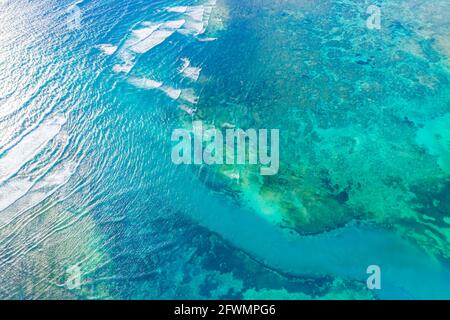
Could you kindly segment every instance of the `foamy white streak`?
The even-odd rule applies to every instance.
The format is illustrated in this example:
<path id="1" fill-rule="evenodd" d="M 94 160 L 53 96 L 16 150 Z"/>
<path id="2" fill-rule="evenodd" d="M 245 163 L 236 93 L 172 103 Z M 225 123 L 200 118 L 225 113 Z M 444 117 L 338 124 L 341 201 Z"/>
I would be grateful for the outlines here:
<path id="1" fill-rule="evenodd" d="M 196 108 L 192 108 L 185 105 L 181 105 L 180 104 L 179 109 L 185 112 L 190 115 L 196 114 L 197 110 Z"/>
<path id="2" fill-rule="evenodd" d="M 174 100 L 176 100 L 181 97 L 182 90 L 174 88 L 170 86 L 165 85 L 161 82 L 145 78 L 141 78 L 133 77 L 128 80 L 128 84 L 129 83 L 134 86 L 142 89 L 151 90 L 155 89 L 163 92 L 169 97 Z"/>
<path id="3" fill-rule="evenodd" d="M 22 166 L 40 152 L 48 143 L 51 140 L 60 132 L 62 126 L 65 124 L 66 120 L 64 116 L 60 115 L 46 120 L 38 127 L 27 135 L 0 158 L 0 183 L 4 181 L 19 170 Z"/>
<path id="4" fill-rule="evenodd" d="M 217 39 L 218 38 L 210 37 L 206 37 L 204 38 L 198 38 L 198 41 L 203 42 L 207 42 L 216 41 Z"/>
<path id="5" fill-rule="evenodd" d="M 167 96 L 174 100 L 177 100 L 180 96 L 182 92 L 182 90 L 173 88 L 173 87 L 168 86 L 165 86 L 161 87 L 161 89 Z"/>
<path id="6" fill-rule="evenodd" d="M 193 89 L 184 89 L 186 90 L 182 90 L 180 97 L 180 98 L 189 103 L 194 104 L 198 103 L 198 100 L 199 98 L 195 93 Z"/>
<path id="7" fill-rule="evenodd" d="M 101 44 L 96 47 L 106 55 L 112 55 L 116 52 L 117 48 L 118 47 L 111 44 Z"/>
<path id="8" fill-rule="evenodd" d="M 129 83 L 139 88 L 146 89 L 156 89 L 162 86 L 164 84 L 161 82 L 156 81 L 149 79 L 143 78 L 139 78 L 133 77 L 128 80 L 128 84 Z"/>
<path id="9" fill-rule="evenodd" d="M 44 175 L 33 180 L 26 178 L 20 178 L 13 181 L 9 181 L 5 186 L 0 189 L 0 212 L 6 209 L 15 203 L 20 201 L 21 212 L 25 211 L 40 203 L 50 196 L 67 183 L 75 172 L 79 164 L 72 161 L 70 161 L 60 164 L 60 165 Z M 0 224 L 7 224 L 16 216 L 21 213 L 12 212 L 9 215 L 7 210 L 0 217 Z M 9 191 L 7 193 L 2 191 Z"/>
<path id="10" fill-rule="evenodd" d="M 132 30 L 130 38 L 126 40 L 118 55 L 124 63 L 114 65 L 113 71 L 117 73 L 121 72 L 128 73 L 134 67 L 136 55 L 145 53 L 157 46 L 161 44 L 175 32 L 184 25 L 185 21 L 184 19 L 180 19 L 157 24 L 150 22 L 144 22 L 140 24 L 144 27 L 142 28 Z"/>
<path id="11" fill-rule="evenodd" d="M 197 81 L 200 75 L 201 69 L 202 68 L 197 67 L 193 67 L 192 68 L 191 63 L 188 58 L 183 58 L 182 61 L 183 61 L 183 65 L 180 69 L 180 73 L 181 73 L 186 77 L 191 79 L 192 80 Z"/>
<path id="12" fill-rule="evenodd" d="M 140 54 L 144 53 L 148 52 L 148 51 L 162 43 L 170 36 L 176 31 L 173 30 L 158 30 L 151 34 L 152 35 L 129 48 L 134 52 Z"/>
<path id="13" fill-rule="evenodd" d="M 33 182 L 29 178 L 23 177 L 24 178 L 13 179 L 7 182 L 0 187 L 0 212 L 7 208 L 15 202 L 22 197 L 32 188 Z"/>
<path id="14" fill-rule="evenodd" d="M 177 6 L 173 7 L 170 7 L 166 9 L 167 12 L 184 13 L 185 13 L 188 7 L 186 6 Z"/>

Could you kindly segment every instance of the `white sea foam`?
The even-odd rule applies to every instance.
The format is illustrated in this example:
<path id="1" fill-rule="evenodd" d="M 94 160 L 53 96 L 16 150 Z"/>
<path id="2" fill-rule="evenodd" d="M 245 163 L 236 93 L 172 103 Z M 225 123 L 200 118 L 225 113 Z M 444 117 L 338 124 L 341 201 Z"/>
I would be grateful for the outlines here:
<path id="1" fill-rule="evenodd" d="M 174 100 L 177 100 L 180 96 L 182 92 L 182 90 L 173 88 L 174 87 L 166 86 L 162 86 L 160 89 L 169 97 Z"/>
<path id="2" fill-rule="evenodd" d="M 68 161 L 64 162 L 59 165 L 51 171 L 46 174 L 43 178 L 35 183 L 26 196 L 25 202 L 28 207 L 31 207 L 41 202 L 53 194 L 59 189 L 67 183 L 76 171 L 80 162 Z"/>
<path id="3" fill-rule="evenodd" d="M 189 20 L 188 19 L 182 29 L 179 30 L 179 34 L 180 33 L 184 35 L 195 35 L 193 36 L 199 35 L 203 33 L 205 29 L 204 24 L 202 21 Z"/>
<path id="4" fill-rule="evenodd" d="M 145 53 L 164 42 L 168 38 L 185 24 L 185 20 L 182 19 L 163 22 L 165 23 L 155 23 L 146 21 L 141 23 L 141 27 L 131 31 L 131 34 L 124 44 L 119 50 L 118 55 L 123 62 L 115 65 L 114 64 L 113 71 L 117 73 L 121 72 L 128 73 L 134 67 L 136 55 Z"/>
<path id="5" fill-rule="evenodd" d="M 23 177 L 22 178 L 14 179 L 8 181 L 0 187 L 0 212 L 12 205 L 15 202 L 22 197 L 31 189 L 33 182 L 29 178 Z"/>
<path id="6" fill-rule="evenodd" d="M 155 89 L 163 92 L 169 97 L 174 100 L 176 100 L 180 97 L 182 93 L 182 89 L 177 89 L 167 85 L 165 85 L 161 82 L 145 78 L 141 78 L 133 77 L 128 80 L 128 84 L 129 83 L 134 86 L 142 89 L 151 90 Z"/>
<path id="7" fill-rule="evenodd" d="M 185 13 L 185 17 L 186 21 L 182 28 L 179 29 L 178 32 L 185 35 L 190 35 L 197 36 L 202 34 L 206 31 L 212 11 L 216 4 L 216 0 L 211 0 L 202 5 L 187 7 L 179 8 L 172 10 L 175 8 L 170 8 L 166 11 Z"/>
<path id="8" fill-rule="evenodd" d="M 44 175 L 33 179 L 29 177 L 20 177 L 10 180 L 0 188 L 0 212 L 6 209 L 15 203 L 19 203 L 20 207 L 26 210 L 38 204 L 50 196 L 60 188 L 65 185 L 76 171 L 79 163 L 71 161 L 62 163 Z M 6 215 L 2 214 L 0 221 L 3 225 L 9 222 L 18 213 L 14 210 L 13 215 Z"/>
<path id="9" fill-rule="evenodd" d="M 183 58 L 180 60 L 184 63 L 183 64 L 180 69 L 180 72 L 183 73 L 185 69 L 189 67 L 191 63 L 189 59 L 187 58 Z"/>
<path id="10" fill-rule="evenodd" d="M 175 32 L 172 30 L 157 30 L 150 36 L 140 42 L 136 44 L 129 48 L 133 51 L 133 52 L 141 54 L 147 52 L 153 48 L 164 42 L 167 38 L 173 34 Z"/>
<path id="11" fill-rule="evenodd" d="M 36 155 L 44 149 L 52 139 L 54 139 L 60 132 L 62 127 L 66 121 L 65 117 L 59 115 L 45 121 L 38 127 L 32 131 L 8 151 L 0 159 L 0 211 L 4 210 L 26 195 L 32 188 L 35 183 L 38 179 L 38 177 L 33 178 L 31 174 L 14 174 L 21 170 L 26 164 L 34 159 Z"/>
<path id="12" fill-rule="evenodd" d="M 183 58 L 182 61 L 183 61 L 183 65 L 180 69 L 180 73 L 181 73 L 186 77 L 191 79 L 195 81 L 197 81 L 200 75 L 201 69 L 202 68 L 196 67 L 192 67 L 191 64 L 190 60 L 186 58 Z"/>
<path id="13" fill-rule="evenodd" d="M 177 6 L 173 7 L 170 7 L 166 9 L 167 12 L 184 13 L 185 13 L 188 7 L 186 6 Z"/>
<path id="14" fill-rule="evenodd" d="M 205 12 L 205 7 L 203 6 L 196 6 L 194 7 L 190 7 L 188 11 L 187 9 L 186 15 L 193 19 L 194 20 L 199 21 L 203 21 L 203 19 Z"/>
<path id="15" fill-rule="evenodd" d="M 190 88 L 188 89 L 186 89 L 182 90 L 180 97 L 180 98 L 189 103 L 194 104 L 198 103 L 198 101 L 199 97 L 196 95 L 194 90 Z"/>
<path id="16" fill-rule="evenodd" d="M 112 70 L 116 73 L 121 73 L 121 72 L 125 73 L 129 73 L 131 70 L 133 66 L 134 65 L 126 64 L 117 64 L 113 66 Z"/>
<path id="17" fill-rule="evenodd" d="M 202 68 L 194 67 L 187 67 L 183 72 L 183 73 L 186 77 L 191 79 L 195 81 L 197 81 L 200 75 L 201 69 Z"/>
<path id="18" fill-rule="evenodd" d="M 116 52 L 117 48 L 118 47 L 111 44 L 101 44 L 96 47 L 106 55 L 112 55 Z"/>
<path id="19" fill-rule="evenodd" d="M 119 50 L 118 55 L 123 63 L 118 63 L 113 66 L 113 71 L 117 73 L 123 72 L 128 74 L 134 66 L 136 55 L 145 53 L 162 43 L 177 31 L 182 34 L 197 36 L 204 33 L 208 24 L 211 13 L 216 3 L 216 0 L 210 0 L 205 5 L 193 6 L 178 6 L 166 8 L 166 12 L 170 12 L 184 14 L 183 19 L 173 20 L 162 23 L 157 23 L 146 21 L 142 22 L 139 28 L 131 31 L 131 34 L 124 44 Z M 198 79 L 200 72 L 200 68 L 188 67 L 185 71 L 184 75 L 194 80 Z M 112 47 L 102 47 L 105 53 L 114 53 Z M 212 41 L 213 38 L 200 39 L 200 41 Z"/>
<path id="20" fill-rule="evenodd" d="M 186 21 L 184 19 L 180 19 L 180 20 L 169 21 L 164 23 L 161 27 L 163 29 L 178 29 L 182 27 Z"/>
<path id="21" fill-rule="evenodd" d="M 128 80 L 128 84 L 129 83 L 139 88 L 146 89 L 155 89 L 160 88 L 163 84 L 164 83 L 156 81 L 149 79 L 143 78 L 139 78 L 133 77 Z"/>
<path id="22" fill-rule="evenodd" d="M 131 31 L 133 38 L 129 39 L 126 44 L 130 43 L 133 44 L 133 42 L 138 42 L 144 39 L 149 36 L 161 26 L 161 24 L 157 24 L 147 21 L 141 22 L 141 26 L 145 26 L 145 28 L 141 28 L 133 30 Z"/>
<path id="23" fill-rule="evenodd" d="M 207 42 L 216 41 L 217 39 L 218 38 L 210 37 L 206 37 L 204 38 L 198 38 L 198 41 L 203 42 Z"/>
<path id="24" fill-rule="evenodd" d="M 184 24 L 186 20 L 178 20 L 170 21 L 160 24 L 154 24 L 150 22 L 145 22 L 141 24 L 148 27 L 135 30 L 132 31 L 132 37 L 125 45 L 128 49 L 136 53 L 140 53 L 141 54 L 147 52 L 156 46 L 162 43 Z"/>
<path id="25" fill-rule="evenodd" d="M 178 108 L 183 111 L 190 115 L 196 114 L 197 110 L 196 108 L 192 108 L 185 105 L 179 105 Z"/>
<path id="26" fill-rule="evenodd" d="M 25 163 L 29 161 L 45 147 L 48 143 L 51 140 L 59 133 L 66 120 L 64 116 L 60 115 L 46 120 L 38 127 L 25 136 L 14 146 L 3 155 L 0 159 L 0 183 L 8 178 L 19 170 Z"/>
<path id="27" fill-rule="evenodd" d="M 132 52 L 127 49 L 120 49 L 117 55 L 119 58 L 124 63 L 120 64 L 115 64 L 113 67 L 113 71 L 117 73 L 123 72 L 126 73 L 130 72 L 133 67 L 134 67 L 135 61 L 135 53 Z"/>

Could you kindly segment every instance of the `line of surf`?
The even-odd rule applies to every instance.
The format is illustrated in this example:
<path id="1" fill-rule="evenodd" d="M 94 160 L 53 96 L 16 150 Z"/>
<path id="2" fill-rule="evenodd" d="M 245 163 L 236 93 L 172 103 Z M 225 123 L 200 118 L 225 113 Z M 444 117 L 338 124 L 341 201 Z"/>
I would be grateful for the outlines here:
<path id="1" fill-rule="evenodd" d="M 0 185 L 17 172 L 28 162 L 34 158 L 60 131 L 62 127 L 66 122 L 66 118 L 62 115 L 58 115 L 45 120 L 44 122 L 35 129 L 23 137 L 19 142 L 4 153 L 0 158 Z"/>

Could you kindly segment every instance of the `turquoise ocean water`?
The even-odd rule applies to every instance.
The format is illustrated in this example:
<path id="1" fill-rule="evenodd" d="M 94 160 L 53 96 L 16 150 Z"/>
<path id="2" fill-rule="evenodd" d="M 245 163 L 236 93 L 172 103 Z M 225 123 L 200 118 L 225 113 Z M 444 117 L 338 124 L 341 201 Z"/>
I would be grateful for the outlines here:
<path id="1" fill-rule="evenodd" d="M 18 1 L 0 0 L 0 223 L 0 298 L 28 299 L 57 298 L 82 299 L 398 299 L 450 298 L 450 98 L 448 1 L 441 1 L 283 0 L 179 0 Z M 170 159 L 172 130 L 188 126 L 194 118 L 219 127 L 229 125 L 245 128 L 280 128 L 280 171 L 277 176 L 261 178 L 250 167 L 175 166 Z M 381 290 L 368 290 L 366 284 L 368 265 L 379 265 L 382 271 Z M 381 30 L 366 28 L 367 7 L 373 3 L 381 8 Z M 80 274 L 80 285 L 75 288 L 67 285 L 76 269 Z"/>

